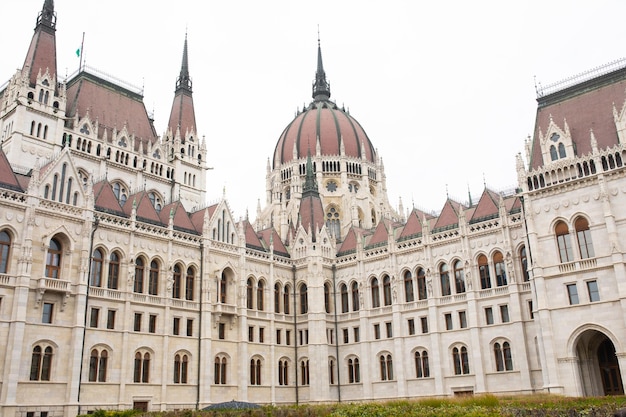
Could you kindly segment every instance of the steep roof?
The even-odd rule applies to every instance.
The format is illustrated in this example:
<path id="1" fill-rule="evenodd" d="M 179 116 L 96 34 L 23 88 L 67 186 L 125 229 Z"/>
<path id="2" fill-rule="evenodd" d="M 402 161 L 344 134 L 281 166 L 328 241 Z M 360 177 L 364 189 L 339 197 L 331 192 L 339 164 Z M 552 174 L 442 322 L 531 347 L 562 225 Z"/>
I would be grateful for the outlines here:
<path id="1" fill-rule="evenodd" d="M 13 171 L 4 151 L 0 148 L 0 188 L 10 189 L 16 191 L 23 192 L 24 190 L 19 181 L 17 177 Z"/>
<path id="2" fill-rule="evenodd" d="M 173 227 L 178 230 L 189 233 L 198 233 L 198 231 L 190 219 L 189 215 L 180 201 L 176 201 L 164 206 L 158 214 L 163 224 L 169 224 L 170 215 L 173 216 Z M 201 228 L 199 232 L 203 232 Z"/>
<path id="3" fill-rule="evenodd" d="M 191 213 L 190 218 L 193 225 L 195 229 L 200 233 L 202 233 L 204 225 L 205 213 L 207 214 L 209 218 L 213 215 L 217 207 L 217 204 L 214 204 L 206 208 L 199 210 L 195 212 Z"/>
<path id="4" fill-rule="evenodd" d="M 180 133 L 183 137 L 188 132 L 197 132 L 196 125 L 195 113 L 192 95 L 192 84 L 189 72 L 188 57 L 187 36 L 185 36 L 182 61 L 180 74 L 177 80 L 174 100 L 173 101 L 168 126 L 175 135 L 177 128 L 180 128 Z"/>
<path id="5" fill-rule="evenodd" d="M 337 256 L 345 255 L 346 254 L 356 252 L 358 238 L 357 240 L 357 234 L 355 228 L 351 227 L 345 237 L 341 245 L 337 251 Z"/>
<path id="6" fill-rule="evenodd" d="M 459 217 L 459 213 L 462 206 L 461 204 L 452 200 L 448 198 L 445 203 L 443 209 L 438 217 L 436 222 L 431 230 L 435 231 L 435 230 L 439 229 L 450 228 L 454 227 L 458 225 Z"/>
<path id="7" fill-rule="evenodd" d="M 486 188 L 485 188 L 478 203 L 470 217 L 469 212 L 467 216 L 470 223 L 480 221 L 488 218 L 497 216 L 499 212 L 499 205 L 500 195 Z"/>
<path id="8" fill-rule="evenodd" d="M 391 226 L 388 221 L 383 220 L 378 223 L 372 236 L 367 240 L 366 248 L 371 248 L 377 246 L 381 246 L 387 243 L 389 231 L 388 227 L 392 227 Z"/>
<path id="9" fill-rule="evenodd" d="M 56 29 L 56 14 L 54 11 L 54 5 L 52 0 L 46 0 L 41 11 L 38 16 L 36 25 L 34 32 L 23 66 L 22 71 L 28 71 L 28 77 L 30 85 L 35 86 L 39 71 L 43 75 L 47 69 L 55 81 L 57 80 L 56 43 L 55 33 Z"/>
<path id="10" fill-rule="evenodd" d="M 123 207 L 124 212 L 128 215 L 130 215 L 135 204 L 136 206 L 136 212 L 137 220 L 158 225 L 163 225 L 159 216 L 159 215 L 152 204 L 146 191 L 141 191 L 128 197 Z"/>
<path id="11" fill-rule="evenodd" d="M 399 240 L 409 239 L 421 235 L 423 231 L 422 221 L 418 215 L 419 211 L 414 208 L 409 215 L 406 222 L 398 239 Z M 422 214 L 421 218 L 425 218 Z"/>
<path id="12" fill-rule="evenodd" d="M 93 184 L 94 201 L 94 205 L 97 210 L 112 214 L 126 217 L 127 216 L 114 193 L 111 184 L 105 180 Z"/>
<path id="13" fill-rule="evenodd" d="M 143 103 L 143 97 L 138 93 L 102 77 L 83 70 L 74 78 L 67 83 L 67 112 L 68 118 L 78 117 L 82 118 L 88 113 L 91 120 L 97 120 L 98 125 L 98 134 L 101 139 L 105 133 L 110 141 L 114 130 L 121 131 L 125 126 L 130 135 L 135 135 L 134 151 L 138 151 L 140 141 L 144 144 L 144 153 L 148 148 L 147 144 L 153 145 L 158 139 L 152 122 Z"/>
<path id="14" fill-rule="evenodd" d="M 551 117 L 556 125 L 563 129 L 566 120 L 573 141 L 575 145 L 576 154 L 580 156 L 591 152 L 590 133 L 592 128 L 600 150 L 618 144 L 618 138 L 613 115 L 613 104 L 620 111 L 625 102 L 626 96 L 626 66 L 616 70 L 594 77 L 538 98 L 538 108 L 529 164 L 530 169 L 535 169 L 543 165 L 541 145 L 539 138 L 539 132 L 547 133 Z"/>
<path id="15" fill-rule="evenodd" d="M 274 253 L 283 256 L 288 257 L 290 256 L 279 235 L 276 230 L 272 227 L 258 232 L 258 236 L 263 243 L 264 243 L 264 247 L 269 248 L 271 243 L 274 248 Z"/>
<path id="16" fill-rule="evenodd" d="M 256 232 L 248 220 L 244 220 L 244 230 L 246 246 L 250 248 L 262 251 L 266 250 L 264 246 L 258 236 Z"/>

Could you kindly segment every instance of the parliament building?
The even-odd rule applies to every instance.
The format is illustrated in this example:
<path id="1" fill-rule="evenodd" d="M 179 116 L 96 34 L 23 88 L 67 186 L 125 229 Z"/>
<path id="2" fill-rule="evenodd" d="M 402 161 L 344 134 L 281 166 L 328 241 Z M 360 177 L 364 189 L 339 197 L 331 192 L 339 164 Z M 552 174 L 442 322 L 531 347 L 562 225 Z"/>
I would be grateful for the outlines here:
<path id="1" fill-rule="evenodd" d="M 392 206 L 388 199 L 384 165 L 365 127 L 332 100 L 319 45 L 311 99 L 282 130 L 277 126 L 277 142 L 266 170 L 266 195 L 253 220 L 233 214 L 226 199 L 207 205 L 207 146 L 196 123 L 205 117 L 195 114 L 186 37 L 179 75 L 171 74 L 175 90 L 166 131 L 157 133 L 140 91 L 86 65 L 71 77 L 60 77 L 56 62 L 56 16 L 53 0 L 44 0 L 30 45 L 24 45 L 23 65 L 0 86 L 0 414 L 9 417 L 71 417 L 100 409 L 157 411 L 201 408 L 230 399 L 273 405 L 368 401 L 478 394 L 513 395 L 545 393 L 579 396 L 624 394 L 626 359 L 626 63 L 603 67 L 538 92 L 535 129 L 510 169 L 517 173 L 518 188 L 507 193 L 485 188 L 477 201 L 466 203 L 447 198 L 437 213 Z M 19 65 L 23 57 L 5 57 Z"/>

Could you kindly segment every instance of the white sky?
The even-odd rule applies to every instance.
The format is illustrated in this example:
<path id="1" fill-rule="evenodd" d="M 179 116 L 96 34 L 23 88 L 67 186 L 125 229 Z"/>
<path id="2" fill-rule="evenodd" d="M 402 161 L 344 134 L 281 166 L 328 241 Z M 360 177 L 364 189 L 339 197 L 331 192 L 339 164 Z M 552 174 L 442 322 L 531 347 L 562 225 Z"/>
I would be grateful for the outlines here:
<path id="1" fill-rule="evenodd" d="M 496 191 L 516 187 L 515 155 L 524 149 L 524 139 L 533 131 L 536 109 L 534 76 L 545 85 L 626 56 L 623 40 L 626 1 L 423 1 L 403 0 L 311 1 L 240 1 L 56 0 L 58 74 L 72 74 L 80 64 L 75 52 L 85 31 L 84 58 L 88 65 L 140 87 L 144 85 L 144 101 L 149 112 L 154 110 L 157 132 L 162 135 L 168 119 L 177 75 L 180 69 L 184 36 L 188 31 L 189 63 L 193 83 L 198 133 L 205 136 L 209 147 L 208 202 L 218 201 L 225 186 L 226 196 L 237 219 L 248 211 L 253 220 L 259 197 L 264 207 L 266 164 L 284 127 L 293 119 L 297 108 L 309 103 L 316 65 L 318 24 L 320 28 L 324 64 L 333 99 L 359 121 L 384 160 L 389 198 L 394 207 L 401 196 L 404 206 L 440 211 L 447 194 L 465 203 L 470 188 L 475 203 L 483 190 L 483 182 Z M 1 1 L 0 6 L 0 85 L 22 65 L 43 0 Z"/>

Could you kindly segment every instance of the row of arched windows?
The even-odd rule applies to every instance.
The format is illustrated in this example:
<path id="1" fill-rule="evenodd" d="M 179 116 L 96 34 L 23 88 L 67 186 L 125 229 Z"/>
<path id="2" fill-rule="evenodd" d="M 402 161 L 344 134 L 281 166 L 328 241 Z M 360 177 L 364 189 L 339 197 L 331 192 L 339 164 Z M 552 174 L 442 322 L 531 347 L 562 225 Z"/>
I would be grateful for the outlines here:
<path id="1" fill-rule="evenodd" d="M 93 251 L 90 281 L 90 285 L 96 287 L 104 287 L 115 290 L 119 290 L 122 256 L 119 251 L 112 251 L 107 260 L 103 248 L 97 248 Z M 133 292 L 138 293 L 146 292 L 151 295 L 159 295 L 159 286 L 161 265 L 158 259 L 153 259 L 149 264 L 143 256 L 138 256 L 135 261 L 135 270 L 133 282 Z M 194 292 L 196 271 L 194 267 L 185 268 L 181 263 L 176 263 L 172 270 L 172 290 L 171 297 L 177 299 L 194 300 Z M 58 269 L 53 269 L 60 263 L 61 251 L 57 240 L 52 238 L 48 256 L 51 260 L 47 264 L 47 270 L 50 269 L 51 277 L 58 277 Z M 56 256 L 59 260 L 55 261 Z"/>
<path id="2" fill-rule="evenodd" d="M 37 123 L 34 121 L 31 122 L 30 131 L 30 135 L 39 138 L 47 139 L 48 133 L 48 129 L 49 131 L 48 125 L 42 125 L 42 123 Z"/>
<path id="3" fill-rule="evenodd" d="M 580 216 L 574 220 L 572 232 L 575 234 L 577 246 L 576 245 L 577 252 L 574 254 L 574 248 L 571 241 L 571 233 L 568 225 L 565 221 L 560 220 L 555 224 L 554 229 L 561 263 L 572 262 L 576 256 L 582 259 L 593 258 L 595 255 L 588 222 L 586 218 Z"/>

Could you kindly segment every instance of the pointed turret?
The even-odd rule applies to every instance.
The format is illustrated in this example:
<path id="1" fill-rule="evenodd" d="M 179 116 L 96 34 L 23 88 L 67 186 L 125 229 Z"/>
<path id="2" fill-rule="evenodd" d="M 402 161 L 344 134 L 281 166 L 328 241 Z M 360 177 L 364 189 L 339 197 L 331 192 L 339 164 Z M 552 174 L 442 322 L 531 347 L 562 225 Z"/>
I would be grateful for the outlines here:
<path id="1" fill-rule="evenodd" d="M 54 11 L 54 4 L 53 0 L 45 0 L 42 10 L 38 15 L 33 37 L 30 44 L 28 52 L 25 59 L 22 71 L 26 73 L 31 87 L 36 84 L 38 74 L 45 74 L 47 70 L 55 83 L 57 74 L 56 53 L 56 41 L 55 37 L 56 25 L 56 14 Z"/>
<path id="2" fill-rule="evenodd" d="M 316 181 L 310 154 L 308 154 L 306 168 L 306 178 L 302 193 L 301 203 L 299 213 L 299 217 L 301 220 L 301 224 L 310 235 L 313 242 L 316 242 L 316 232 L 323 226 L 325 221 L 323 208 Z"/>
<path id="3" fill-rule="evenodd" d="M 192 82 L 189 74 L 188 55 L 188 48 L 187 35 L 185 35 L 183 54 L 180 73 L 177 79 L 176 84 L 175 95 L 170 115 L 168 126 L 173 134 L 179 129 L 181 137 L 185 139 L 188 134 L 197 134 L 195 113 L 192 95 Z"/>
<path id="4" fill-rule="evenodd" d="M 313 86 L 313 92 L 312 96 L 315 101 L 320 101 L 329 99 L 331 95 L 330 90 L 330 84 L 327 82 L 325 72 L 323 67 L 321 49 L 320 40 L 318 36 L 318 48 L 317 67 L 315 79 Z"/>

